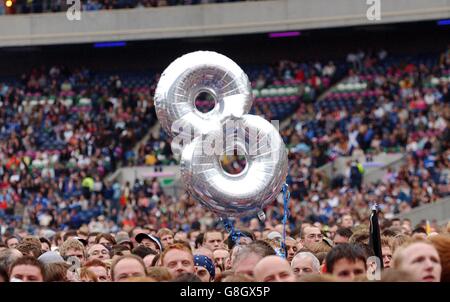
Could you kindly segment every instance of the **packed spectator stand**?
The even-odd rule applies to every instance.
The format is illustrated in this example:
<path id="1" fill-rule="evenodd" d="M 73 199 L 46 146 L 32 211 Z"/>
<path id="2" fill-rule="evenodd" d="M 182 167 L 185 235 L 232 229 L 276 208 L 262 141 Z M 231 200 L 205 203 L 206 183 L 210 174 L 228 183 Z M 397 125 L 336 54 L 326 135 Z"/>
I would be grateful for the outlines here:
<path id="1" fill-rule="evenodd" d="M 221 3 L 247 1 L 264 1 L 262 0 L 80 0 L 80 8 L 84 11 L 93 11 L 119 9 L 131 9 L 163 7 L 167 6 L 190 5 L 210 4 Z M 5 14 L 21 14 L 38 13 L 61 12 L 66 12 L 68 8 L 73 6 L 76 2 L 68 3 L 62 0 L 34 0 L 30 1 L 26 0 L 12 0 L 10 6 L 6 5 L 6 1 L 0 1 L 0 15 Z"/>
<path id="2" fill-rule="evenodd" d="M 251 81 L 255 101 L 251 112 L 269 119 L 289 120 L 288 125 L 280 130 L 289 150 L 290 170 L 287 181 L 291 192 L 288 222 L 288 260 L 295 272 L 293 255 L 300 251 L 313 253 L 321 262 L 323 272 L 333 273 L 331 246 L 335 246 L 345 232 L 339 229 L 350 227 L 356 235 L 367 225 L 371 206 L 380 205 L 380 223 L 384 236 L 391 235 L 389 246 L 403 233 L 414 238 L 442 231 L 434 220 L 415 227 L 406 221 L 394 226 L 394 215 L 449 195 L 450 151 L 448 141 L 450 49 L 438 54 L 426 54 L 397 57 L 386 52 L 352 54 L 338 62 L 324 61 L 303 62 L 281 61 L 274 65 L 243 66 Z M 69 236 L 90 240 L 87 234 L 112 233 L 117 239 L 94 238 L 98 244 L 88 245 L 85 252 L 93 261 L 94 248 L 106 248 L 111 258 L 122 255 L 115 245 L 126 231 L 135 249 L 141 249 L 140 232 L 157 235 L 151 250 L 156 250 L 159 238 L 169 249 L 184 249 L 164 241 L 168 237 L 189 243 L 196 252 L 195 259 L 207 269 L 211 266 L 207 259 L 202 258 L 196 237 L 183 238 L 210 229 L 223 229 L 223 225 L 215 216 L 185 194 L 178 197 L 165 194 L 158 179 L 140 179 L 134 183 L 121 184 L 107 177 L 119 167 L 141 165 L 159 167 L 178 163 L 170 148 L 170 141 L 164 131 L 141 142 L 157 121 L 152 98 L 160 75 L 155 71 L 105 73 L 92 71 L 87 68 L 70 69 L 63 66 L 53 66 L 49 68 L 35 68 L 20 77 L 1 78 L 0 84 L 0 227 L 8 248 L 6 253 L 13 253 L 12 242 L 31 235 L 50 238 L 49 246 L 67 258 L 67 245 L 76 246 Z M 268 261 L 279 261 L 268 256 L 280 252 L 279 240 L 282 232 L 283 204 L 279 199 L 268 205 L 264 223 L 251 216 L 236 222 L 236 228 L 247 229 L 247 238 L 267 240 L 274 249 L 266 256 Z M 402 153 L 407 157 L 400 169 L 388 171 L 382 180 L 376 183 L 364 183 L 364 164 L 381 152 Z M 320 168 L 339 157 L 352 155 L 363 160 L 349 162 L 346 174 L 329 179 Z M 313 229 L 319 231 L 320 240 L 334 240 L 329 247 L 307 246 L 305 235 Z M 235 256 L 228 266 L 218 265 L 216 257 L 205 252 L 221 272 L 231 269 L 236 273 L 241 256 Z M 259 271 L 255 266 L 254 276 L 238 276 L 223 274 L 219 279 L 242 281 L 260 280 Z M 208 110 L 211 104 L 208 99 L 198 99 L 195 104 L 199 110 Z M 152 261 L 146 270 L 163 269 Z M 364 235 L 359 239 L 353 236 L 351 242 L 365 242 Z M 133 253 L 144 259 L 147 255 L 133 249 Z M 108 267 L 117 265 L 102 258 Z M 225 243 L 226 233 L 218 232 Z M 231 246 L 229 253 L 240 253 Z M 342 249 L 356 249 L 352 244 Z M 210 281 L 215 273 L 209 270 Z M 26 252 L 19 244 L 19 251 Z M 25 257 L 22 261 L 33 261 Z"/>

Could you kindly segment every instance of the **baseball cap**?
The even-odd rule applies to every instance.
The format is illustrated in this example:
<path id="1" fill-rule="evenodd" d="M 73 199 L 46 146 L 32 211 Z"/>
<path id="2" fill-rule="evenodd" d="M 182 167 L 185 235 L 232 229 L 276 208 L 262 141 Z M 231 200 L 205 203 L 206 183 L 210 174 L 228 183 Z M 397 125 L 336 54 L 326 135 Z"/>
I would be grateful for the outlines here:
<path id="1" fill-rule="evenodd" d="M 159 239 L 156 237 L 152 235 L 144 233 L 140 233 L 135 236 L 135 238 L 136 242 L 141 243 L 142 240 L 144 239 L 148 239 L 154 242 L 158 247 L 161 252 L 163 250 L 162 245 Z"/>
<path id="2" fill-rule="evenodd" d="M 79 237 L 73 237 L 73 239 L 77 239 L 79 241 L 86 247 L 88 245 L 88 241 Z"/>
<path id="3" fill-rule="evenodd" d="M 58 263 L 65 262 L 58 252 L 52 251 L 47 251 L 37 258 L 37 260 L 38 260 L 44 264 Z"/>
<path id="4" fill-rule="evenodd" d="M 214 263 L 209 257 L 202 255 L 194 255 L 194 265 L 197 266 L 201 266 L 205 268 L 209 273 L 213 280 L 215 277 L 215 267 Z"/>
<path id="5" fill-rule="evenodd" d="M 129 235 L 125 232 L 121 232 L 117 234 L 115 238 L 117 243 L 117 244 L 130 243 L 131 243 L 131 241 Z"/>
<path id="6" fill-rule="evenodd" d="M 280 233 L 276 231 L 274 231 L 270 232 L 267 236 L 267 238 L 271 240 L 275 239 L 279 238 L 277 239 L 281 239 L 282 237 Z"/>

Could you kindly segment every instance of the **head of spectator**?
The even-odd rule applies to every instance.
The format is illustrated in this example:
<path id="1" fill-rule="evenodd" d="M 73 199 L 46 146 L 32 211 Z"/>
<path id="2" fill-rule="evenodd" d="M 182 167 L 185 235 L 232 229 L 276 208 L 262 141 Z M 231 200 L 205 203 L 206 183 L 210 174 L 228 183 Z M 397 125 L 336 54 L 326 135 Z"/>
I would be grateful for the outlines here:
<path id="1" fill-rule="evenodd" d="M 368 228 L 364 227 L 361 227 L 353 232 L 352 236 L 349 239 L 349 243 L 359 243 L 368 244 L 369 242 L 370 234 Z"/>
<path id="2" fill-rule="evenodd" d="M 164 267 L 156 267 L 152 266 L 154 267 L 147 268 L 147 276 L 152 278 L 159 282 L 168 281 L 172 280 L 172 277 L 168 269 Z"/>
<path id="3" fill-rule="evenodd" d="M 413 277 L 410 273 L 403 270 L 399 270 L 391 268 L 387 268 L 389 269 L 384 269 L 381 274 L 381 282 L 415 282 L 414 278 Z"/>
<path id="4" fill-rule="evenodd" d="M 221 231 L 213 230 L 209 231 L 208 231 L 204 234 L 202 246 L 207 248 L 211 250 L 212 251 L 219 248 L 223 248 L 223 240 L 224 242 L 223 234 Z"/>
<path id="5" fill-rule="evenodd" d="M 196 238 L 194 242 L 194 248 L 197 249 L 203 246 L 204 234 L 205 233 L 199 233 Z"/>
<path id="6" fill-rule="evenodd" d="M 44 269 L 44 281 L 47 282 L 68 282 L 69 280 L 67 274 L 68 271 L 71 265 L 67 263 L 61 262 L 55 262 L 51 263 L 45 264 Z"/>
<path id="7" fill-rule="evenodd" d="M 152 235 L 144 233 L 138 233 L 140 234 L 136 235 L 135 239 L 138 244 L 152 249 L 156 251 L 161 252 L 163 249 L 162 245 L 159 239 L 156 237 Z"/>
<path id="8" fill-rule="evenodd" d="M 19 245 L 19 241 L 21 241 L 15 236 L 11 236 L 5 239 L 5 243 L 8 248 L 15 248 Z"/>
<path id="9" fill-rule="evenodd" d="M 35 258 L 37 258 L 41 255 L 42 251 L 41 250 L 41 246 L 40 241 L 37 245 L 35 242 L 27 241 L 23 241 L 17 246 L 17 250 L 18 250 L 25 256 L 31 256 Z"/>
<path id="10" fill-rule="evenodd" d="M 276 254 L 273 248 L 267 243 L 263 241 L 255 241 L 251 243 L 242 247 L 236 246 L 240 248 L 236 252 L 236 254 L 233 259 L 232 268 L 235 273 L 241 274 L 245 274 L 253 278 L 254 274 L 254 269 L 257 263 L 263 258 L 272 255 Z"/>
<path id="11" fill-rule="evenodd" d="M 383 261 L 383 268 L 390 268 L 391 266 L 392 255 L 393 255 L 391 247 L 391 243 L 390 238 L 383 236 L 382 235 L 381 240 L 382 255 Z"/>
<path id="12" fill-rule="evenodd" d="M 194 264 L 194 258 L 191 250 L 184 245 L 180 244 L 174 244 L 169 246 L 165 249 L 161 255 L 161 262 L 162 266 L 168 269 L 174 279 L 185 273 L 195 273 Z"/>
<path id="13" fill-rule="evenodd" d="M 85 249 L 83 244 L 77 239 L 73 238 L 66 240 L 61 246 L 59 250 L 61 257 L 66 261 L 71 257 L 77 257 L 81 263 L 84 263 L 86 259 Z"/>
<path id="14" fill-rule="evenodd" d="M 251 282 L 255 282 L 255 279 L 247 275 L 248 274 L 234 273 L 230 272 L 229 274 L 224 274 L 222 280 L 221 278 L 220 282 L 247 282 L 247 283 Z"/>
<path id="15" fill-rule="evenodd" d="M 156 254 L 152 261 L 151 266 L 153 267 L 157 267 L 161 266 L 161 254 Z"/>
<path id="16" fill-rule="evenodd" d="M 130 253 L 138 256 L 142 259 L 143 259 L 148 255 L 153 255 L 157 252 L 156 251 L 148 247 L 143 245 L 140 245 L 136 247 Z"/>
<path id="17" fill-rule="evenodd" d="M 412 231 L 412 238 L 415 239 L 427 239 L 427 234 L 426 229 L 420 226 L 416 228 Z"/>
<path id="18" fill-rule="evenodd" d="M 151 250 L 151 253 L 146 255 L 143 259 L 143 260 L 145 264 L 147 269 L 151 267 L 152 267 L 153 262 L 154 258 L 158 255 L 155 251 Z"/>
<path id="19" fill-rule="evenodd" d="M 213 253 L 213 251 L 208 248 L 201 246 L 203 247 L 200 247 L 193 252 L 193 254 L 199 255 L 203 255 L 212 259 L 214 258 Z"/>
<path id="20" fill-rule="evenodd" d="M 81 267 L 79 270 L 79 280 L 82 282 L 98 282 L 98 279 L 95 273 L 90 270 L 90 269 L 85 267 Z"/>
<path id="21" fill-rule="evenodd" d="M 193 230 L 189 231 L 187 235 L 187 239 L 188 239 L 192 247 L 195 247 L 195 243 L 199 234 L 200 234 L 200 231 L 198 230 Z M 203 240 L 202 238 L 201 243 Z"/>
<path id="22" fill-rule="evenodd" d="M 128 278 L 135 277 L 146 277 L 146 270 L 145 265 L 143 261 L 139 256 L 133 255 L 124 255 L 119 258 L 115 259 L 112 263 L 111 268 L 111 280 L 114 282 L 126 282 Z"/>
<path id="23" fill-rule="evenodd" d="M 63 236 L 63 242 L 67 241 L 68 239 L 77 238 L 78 238 L 78 236 L 77 231 L 73 230 L 69 230 L 65 232 Z"/>
<path id="24" fill-rule="evenodd" d="M 340 227 L 345 228 L 349 228 L 351 229 L 353 227 L 354 223 L 352 216 L 349 214 L 343 214 L 341 218 L 341 223 Z"/>
<path id="25" fill-rule="evenodd" d="M 179 275 L 171 280 L 171 282 L 180 282 L 187 283 L 198 282 L 202 282 L 202 280 L 194 273 L 183 273 Z"/>
<path id="26" fill-rule="evenodd" d="M 255 237 L 253 232 L 249 230 L 235 230 L 235 236 L 228 236 L 226 240 L 227 247 L 231 250 L 236 244 L 236 240 L 238 240 L 238 244 L 241 245 L 245 245 L 250 243 L 254 241 Z"/>
<path id="27" fill-rule="evenodd" d="M 409 236 L 408 236 L 404 234 L 399 234 L 397 235 L 391 239 L 391 241 L 392 253 L 394 254 L 396 250 L 397 249 L 404 244 L 412 240 L 411 239 Z"/>
<path id="28" fill-rule="evenodd" d="M 213 259 L 216 267 L 219 267 L 222 272 L 231 268 L 230 254 L 229 251 L 223 248 L 221 249 L 216 249 L 213 253 Z"/>
<path id="29" fill-rule="evenodd" d="M 52 251 L 48 251 L 39 256 L 40 257 L 36 258 L 44 264 L 59 263 L 63 263 L 64 261 L 64 260 L 60 255 L 58 252 Z"/>
<path id="30" fill-rule="evenodd" d="M 43 264 L 35 258 L 31 256 L 23 256 L 15 261 L 11 266 L 9 273 L 10 281 L 35 282 L 44 282 L 44 273 L 45 269 Z"/>
<path id="31" fill-rule="evenodd" d="M 98 259 L 93 259 L 88 261 L 82 266 L 86 268 L 87 268 L 96 275 L 98 282 L 107 282 L 111 280 L 108 271 L 107 265 L 102 261 Z"/>
<path id="32" fill-rule="evenodd" d="M 117 243 L 117 245 L 123 245 L 129 248 L 130 252 L 133 248 L 133 244 L 127 232 L 122 231 L 117 233 L 115 239 Z"/>
<path id="33" fill-rule="evenodd" d="M 52 240 L 54 245 L 57 247 L 60 247 L 64 241 L 63 236 L 63 232 L 56 232 L 56 234 L 54 235 Z"/>
<path id="34" fill-rule="evenodd" d="M 402 233 L 409 236 L 412 234 L 412 228 L 411 221 L 407 219 L 404 219 L 402 223 L 401 230 L 402 228 Z"/>
<path id="35" fill-rule="evenodd" d="M 124 255 L 131 254 L 131 251 L 128 245 L 122 244 L 118 244 L 113 246 L 110 252 L 110 255 L 111 259 L 114 259 Z"/>
<path id="36" fill-rule="evenodd" d="M 321 266 L 320 262 L 315 255 L 309 252 L 301 252 L 297 254 L 296 254 L 293 259 L 291 263 L 291 266 L 293 270 L 294 274 L 295 274 L 300 277 L 300 276 L 310 274 L 320 274 L 320 270 Z"/>
<path id="37" fill-rule="evenodd" d="M 93 245 L 96 243 L 96 239 L 97 235 L 101 234 L 98 232 L 91 232 L 93 233 L 89 233 L 87 239 L 88 243 L 88 247 L 92 246 Z"/>
<path id="38" fill-rule="evenodd" d="M 392 219 L 391 220 L 391 227 L 400 228 L 401 228 L 401 220 L 398 218 L 394 218 Z"/>
<path id="39" fill-rule="evenodd" d="M 288 261 L 291 262 L 298 250 L 297 243 L 297 242 L 294 238 L 290 237 L 286 237 L 285 246 L 286 246 L 287 258 Z"/>
<path id="40" fill-rule="evenodd" d="M 442 269 L 441 278 L 441 282 L 450 282 L 450 235 L 448 234 L 439 234 L 441 235 L 431 236 L 429 239 L 436 249 L 439 255 L 441 262 Z"/>
<path id="41" fill-rule="evenodd" d="M 41 243 L 41 250 L 43 253 L 47 252 L 51 250 L 51 243 L 48 239 L 44 237 L 40 237 L 39 240 Z"/>
<path id="42" fill-rule="evenodd" d="M 323 235 L 318 227 L 312 226 L 308 226 L 303 229 L 303 230 L 301 234 L 301 242 L 304 247 L 309 248 L 313 243 L 317 243 L 322 241 L 323 239 Z"/>
<path id="43" fill-rule="evenodd" d="M 100 260 L 110 259 L 110 251 L 102 244 L 93 244 L 87 251 L 87 260 L 99 259 Z"/>
<path id="44" fill-rule="evenodd" d="M 11 264 L 24 255 L 21 252 L 16 249 L 9 248 L 0 252 L 0 269 L 4 269 L 5 271 L 9 272 Z"/>
<path id="45" fill-rule="evenodd" d="M 179 232 L 176 232 L 173 238 L 174 238 L 174 241 L 181 241 L 188 242 L 189 244 L 188 236 L 186 232 L 182 231 L 177 231 Z"/>
<path id="46" fill-rule="evenodd" d="M 295 282 L 296 278 L 288 261 L 282 257 L 276 256 L 267 256 L 259 261 L 254 268 L 254 274 L 256 281 L 263 282 Z"/>
<path id="47" fill-rule="evenodd" d="M 213 282 L 215 278 L 215 266 L 213 262 L 210 258 L 203 255 L 194 255 L 194 264 L 195 272 L 200 279 L 204 282 Z"/>
<path id="48" fill-rule="evenodd" d="M 355 244 L 344 243 L 333 247 L 326 257 L 325 262 L 327 272 L 333 275 L 340 280 L 345 281 L 352 281 L 356 278 L 366 274 L 367 267 L 366 266 L 366 260 L 365 251 L 359 246 Z"/>
<path id="49" fill-rule="evenodd" d="M 117 244 L 116 240 L 115 239 L 111 234 L 107 233 L 100 233 L 96 236 L 95 243 L 96 244 L 103 244 L 109 251 L 112 247 L 112 246 Z"/>
<path id="50" fill-rule="evenodd" d="M 435 247 L 430 242 L 421 240 L 406 243 L 397 249 L 394 253 L 392 261 L 392 268 L 397 269 L 404 270 L 412 275 L 416 282 L 440 282 L 442 268 L 439 255 Z"/>
<path id="51" fill-rule="evenodd" d="M 162 228 L 157 232 L 157 236 L 160 240 L 163 247 L 163 248 L 174 243 L 174 232 L 167 228 Z"/>
<path id="52" fill-rule="evenodd" d="M 353 233 L 350 228 L 345 228 L 341 227 L 337 229 L 334 237 L 333 240 L 334 245 L 340 244 L 343 243 L 348 243 L 350 238 L 353 234 Z"/>

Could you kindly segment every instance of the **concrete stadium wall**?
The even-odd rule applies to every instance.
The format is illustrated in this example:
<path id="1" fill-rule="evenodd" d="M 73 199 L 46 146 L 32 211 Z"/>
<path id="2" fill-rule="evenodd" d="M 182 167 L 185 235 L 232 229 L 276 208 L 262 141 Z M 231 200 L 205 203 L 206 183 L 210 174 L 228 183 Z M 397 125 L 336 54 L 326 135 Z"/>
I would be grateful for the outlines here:
<path id="1" fill-rule="evenodd" d="M 397 217 L 402 218 L 400 219 L 409 218 L 411 221 L 413 226 L 417 225 L 423 220 L 427 219 L 431 222 L 432 220 L 436 220 L 439 225 L 445 225 L 450 219 L 450 197 L 447 197 L 440 200 L 435 203 L 431 204 L 424 205 L 413 209 L 409 212 L 398 215 Z"/>
<path id="2" fill-rule="evenodd" d="M 339 175 L 344 175 L 347 168 L 347 164 L 349 161 L 358 159 L 363 165 L 365 169 L 363 181 L 366 183 L 370 183 L 378 181 L 382 179 L 386 173 L 388 168 L 392 168 L 393 170 L 397 170 L 401 165 L 404 161 L 404 154 L 400 153 L 381 153 L 373 157 L 373 162 L 366 162 L 364 157 L 360 158 L 354 157 L 339 157 L 335 160 L 319 168 L 320 171 L 324 172 L 327 177 L 331 179 Z"/>
<path id="3" fill-rule="evenodd" d="M 95 42 L 106 41 L 216 36 L 222 35 L 258 33 L 277 31 L 326 28 L 359 25 L 368 25 L 450 18 L 450 0 L 380 0 L 381 20 L 368 21 L 367 12 L 369 6 L 365 0 L 340 0 L 336 1 L 324 0 L 270 0 L 266 1 L 230 3 L 188 6 L 116 10 L 112 11 L 82 12 L 80 20 L 69 21 L 65 12 L 27 15 L 12 15 L 0 16 L 0 46 L 21 46 Z"/>

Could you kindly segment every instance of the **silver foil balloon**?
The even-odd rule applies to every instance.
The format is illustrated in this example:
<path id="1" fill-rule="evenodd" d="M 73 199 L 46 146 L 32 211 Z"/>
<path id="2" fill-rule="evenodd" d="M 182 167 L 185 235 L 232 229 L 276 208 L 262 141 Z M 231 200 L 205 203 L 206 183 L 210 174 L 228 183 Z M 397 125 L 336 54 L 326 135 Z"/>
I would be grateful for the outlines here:
<path id="1" fill-rule="evenodd" d="M 228 58 L 215 52 L 200 51 L 185 55 L 174 61 L 163 73 L 156 89 L 155 102 L 157 115 L 164 129 L 173 137 L 172 150 L 181 152 L 181 175 L 186 188 L 195 199 L 220 216 L 246 216 L 262 210 L 266 203 L 276 198 L 279 193 L 287 175 L 288 164 L 286 148 L 276 128 L 263 118 L 248 114 L 252 103 L 251 88 L 247 77 L 238 65 Z M 226 172 L 221 165 L 220 159 L 223 154 L 232 154 L 236 151 L 245 157 L 246 165 L 242 172 L 234 175 Z M 194 106 L 195 99 L 202 92 L 208 92 L 215 98 L 215 106 L 209 113 L 202 113 Z"/>
<path id="2" fill-rule="evenodd" d="M 163 73 L 158 83 L 155 93 L 155 105 L 158 118 L 164 130 L 172 136 L 179 135 L 184 129 L 189 128 L 195 133 L 204 133 L 219 127 L 219 123 L 232 116 L 238 117 L 249 112 L 252 104 L 250 83 L 247 76 L 237 64 L 225 56 L 212 51 L 196 51 L 182 56 L 170 64 Z M 202 113 L 195 107 L 195 99 L 201 92 L 207 92 L 215 99 L 215 107 L 207 113 Z"/>
<path id="3" fill-rule="evenodd" d="M 222 216 L 245 216 L 261 210 L 267 202 L 272 201 L 279 193 L 287 175 L 288 163 L 286 149 L 282 140 L 276 128 L 263 118 L 252 115 L 245 115 L 233 123 L 236 131 L 231 131 L 224 125 L 222 131 L 212 132 L 205 136 L 199 136 L 183 150 L 181 161 L 181 175 L 188 190 L 194 198 L 216 213 Z M 246 166 L 240 174 L 230 174 L 224 171 L 220 162 L 220 155 L 215 152 L 207 152 L 208 142 L 215 139 L 219 141 L 224 139 L 233 143 L 224 144 L 224 154 L 232 154 L 235 149 L 246 158 Z"/>

